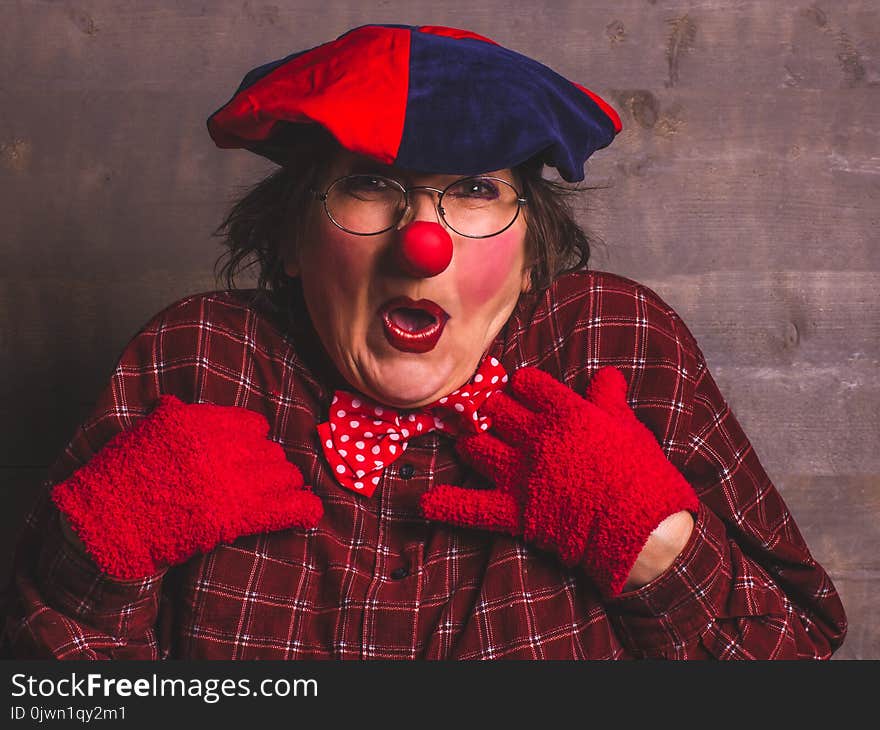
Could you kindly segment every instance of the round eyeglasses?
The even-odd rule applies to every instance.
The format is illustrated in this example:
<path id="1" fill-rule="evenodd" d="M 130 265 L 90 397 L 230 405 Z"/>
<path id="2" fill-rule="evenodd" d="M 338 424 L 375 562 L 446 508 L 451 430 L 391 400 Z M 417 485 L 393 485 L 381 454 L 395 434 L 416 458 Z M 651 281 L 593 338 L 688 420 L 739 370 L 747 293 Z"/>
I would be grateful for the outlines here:
<path id="1" fill-rule="evenodd" d="M 323 203 L 326 214 L 338 228 L 355 235 L 378 235 L 396 227 L 411 208 L 411 193 L 420 189 L 438 194 L 437 211 L 444 222 L 454 232 L 469 238 L 487 238 L 497 235 L 513 225 L 527 201 L 510 182 L 500 178 L 481 175 L 462 178 L 441 189 L 425 186 L 405 187 L 395 179 L 373 174 L 352 174 L 340 178 L 331 183 L 325 192 L 312 191 Z"/>

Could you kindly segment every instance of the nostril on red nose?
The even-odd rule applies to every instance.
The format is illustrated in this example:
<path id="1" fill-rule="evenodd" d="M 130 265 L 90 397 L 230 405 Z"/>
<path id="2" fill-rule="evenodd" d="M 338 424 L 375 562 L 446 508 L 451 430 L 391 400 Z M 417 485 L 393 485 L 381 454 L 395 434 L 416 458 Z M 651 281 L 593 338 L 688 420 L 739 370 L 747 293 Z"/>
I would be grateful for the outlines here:
<path id="1" fill-rule="evenodd" d="M 436 276 L 447 268 L 451 260 L 453 252 L 453 245 L 451 237 L 443 227 L 436 223 L 428 221 L 413 221 L 400 230 L 400 240 L 398 250 L 400 264 L 405 271 L 412 276 L 422 278 Z"/>

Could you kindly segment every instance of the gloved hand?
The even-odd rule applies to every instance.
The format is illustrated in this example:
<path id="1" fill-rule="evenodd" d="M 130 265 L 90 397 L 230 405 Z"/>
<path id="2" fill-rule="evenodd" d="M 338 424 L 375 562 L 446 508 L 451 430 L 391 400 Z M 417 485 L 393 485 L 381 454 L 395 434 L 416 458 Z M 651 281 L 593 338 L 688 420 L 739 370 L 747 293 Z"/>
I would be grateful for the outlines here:
<path id="1" fill-rule="evenodd" d="M 239 536 L 292 527 L 308 528 L 317 525 L 323 514 L 321 500 L 306 487 L 299 469 L 287 460 L 282 446 L 267 439 L 268 423 L 264 416 L 243 408 L 205 404 L 185 404 L 173 395 L 161 395 L 156 409 L 129 429 L 118 434 L 84 466 L 52 490 L 52 498 L 99 568 L 109 575 L 123 579 L 143 578 Z"/>
<path id="2" fill-rule="evenodd" d="M 698 497 L 679 471 L 667 460 L 653 434 L 636 417 L 626 401 L 627 381 L 616 367 L 604 367 L 595 374 L 584 398 L 539 369 L 523 367 L 512 375 L 507 391 L 496 394 L 487 401 L 480 413 L 491 417 L 493 425 L 489 431 L 461 438 L 456 446 L 463 459 L 495 484 L 495 489 L 477 490 L 438 484 L 423 495 L 420 504 L 425 518 L 523 536 L 526 541 L 557 553 L 563 563 L 571 567 L 581 563 L 605 596 L 618 596 L 651 532 L 668 516 L 684 509 L 697 513 Z"/>

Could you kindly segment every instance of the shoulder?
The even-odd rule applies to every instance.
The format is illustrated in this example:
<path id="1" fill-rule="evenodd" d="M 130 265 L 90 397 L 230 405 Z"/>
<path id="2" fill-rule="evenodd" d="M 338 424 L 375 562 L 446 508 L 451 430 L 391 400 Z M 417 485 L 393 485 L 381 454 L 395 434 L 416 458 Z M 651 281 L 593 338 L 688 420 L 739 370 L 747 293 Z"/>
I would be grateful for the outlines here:
<path id="1" fill-rule="evenodd" d="M 255 290 L 215 290 L 187 295 L 167 305 L 152 316 L 142 329 L 148 331 L 153 331 L 169 327 L 183 328 L 196 327 L 207 324 L 219 325 L 239 330 L 245 323 L 261 317 L 260 307 L 255 302 Z"/>
<path id="2" fill-rule="evenodd" d="M 257 297 L 257 289 L 219 290 L 190 294 L 171 303 L 157 312 L 143 325 L 137 336 L 155 337 L 160 334 L 166 343 L 192 343 L 212 339 L 225 338 L 231 341 L 241 341 L 245 338 L 251 346 L 262 346 L 283 338 L 280 316 L 265 299 Z"/>
<path id="3" fill-rule="evenodd" d="M 658 294 L 646 285 L 618 274 L 595 270 L 568 273 L 558 277 L 547 291 L 548 303 L 559 309 L 570 307 L 575 311 L 590 303 L 600 308 L 596 315 L 621 316 L 637 310 L 643 316 L 649 316 L 659 321 L 680 319 L 675 310 Z"/>
<path id="4" fill-rule="evenodd" d="M 199 396 L 194 389 L 207 378 L 212 382 L 218 378 L 231 382 L 239 381 L 256 367 L 274 368 L 273 363 L 287 358 L 291 350 L 291 343 L 279 321 L 278 315 L 263 301 L 255 298 L 255 290 L 217 290 L 190 294 L 171 303 L 155 313 L 129 342 L 122 353 L 116 370 L 116 374 L 154 375 L 161 391 L 173 393 L 184 399 Z"/>
<path id="5" fill-rule="evenodd" d="M 595 270 L 585 270 L 565 274 L 555 279 L 549 288 L 534 295 L 525 320 L 540 329 L 544 325 L 555 332 L 556 340 L 563 338 L 569 346 L 579 347 L 586 337 L 596 357 L 631 359 L 639 356 L 639 352 L 686 351 L 677 355 L 698 358 L 702 356 L 695 338 L 676 311 L 656 292 L 646 285 L 618 274 Z"/>
<path id="6" fill-rule="evenodd" d="M 520 351 L 527 355 L 527 364 L 539 366 L 580 394 L 584 394 L 591 378 L 601 367 L 612 366 L 621 371 L 628 383 L 627 399 L 639 418 L 654 434 L 669 456 L 685 451 L 678 439 L 692 417 L 695 385 L 705 367 L 705 360 L 695 339 L 675 310 L 656 292 L 644 284 L 610 272 L 587 270 L 559 276 L 548 289 L 538 293 L 531 321 L 521 329 Z"/>

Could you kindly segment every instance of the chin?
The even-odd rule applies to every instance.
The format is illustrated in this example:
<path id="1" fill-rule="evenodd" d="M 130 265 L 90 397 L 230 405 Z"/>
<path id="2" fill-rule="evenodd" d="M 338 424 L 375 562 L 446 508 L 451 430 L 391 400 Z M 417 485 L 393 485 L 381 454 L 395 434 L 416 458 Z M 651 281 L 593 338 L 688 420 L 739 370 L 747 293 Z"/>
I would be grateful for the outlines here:
<path id="1" fill-rule="evenodd" d="M 379 377 L 367 383 L 371 392 L 371 397 L 390 406 L 403 409 L 416 408 L 431 402 L 451 392 L 457 385 L 448 386 L 452 373 L 449 368 L 440 367 L 435 363 L 430 363 L 413 358 L 395 358 L 395 362 L 389 363 L 382 368 Z"/>

